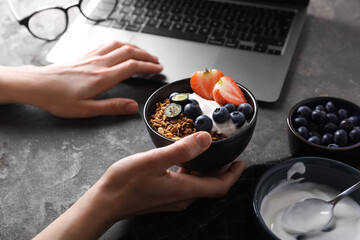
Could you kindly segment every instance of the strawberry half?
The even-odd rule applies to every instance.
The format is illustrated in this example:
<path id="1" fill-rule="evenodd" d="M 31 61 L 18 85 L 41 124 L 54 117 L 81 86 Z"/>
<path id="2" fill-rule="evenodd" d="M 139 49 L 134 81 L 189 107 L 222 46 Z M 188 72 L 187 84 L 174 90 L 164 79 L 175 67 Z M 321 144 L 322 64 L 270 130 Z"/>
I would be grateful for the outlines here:
<path id="1" fill-rule="evenodd" d="M 243 93 L 240 88 L 234 80 L 228 76 L 223 76 L 218 82 L 215 86 L 213 90 L 213 97 L 216 102 L 222 105 L 224 105 L 228 103 L 231 103 L 237 106 L 243 103 L 246 103 L 247 101 Z"/>
<path id="2" fill-rule="evenodd" d="M 208 100 L 213 100 L 213 90 L 215 85 L 224 74 L 221 71 L 214 69 L 209 70 L 207 69 L 203 71 L 199 71 L 193 74 L 190 80 L 190 84 L 193 91 L 200 96 Z"/>

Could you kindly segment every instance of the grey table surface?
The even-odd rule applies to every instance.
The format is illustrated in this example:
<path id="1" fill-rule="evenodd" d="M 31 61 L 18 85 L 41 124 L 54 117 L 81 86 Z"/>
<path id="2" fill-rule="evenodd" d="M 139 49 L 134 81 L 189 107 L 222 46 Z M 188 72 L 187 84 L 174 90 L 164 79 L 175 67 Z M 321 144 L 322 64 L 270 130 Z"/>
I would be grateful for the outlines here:
<path id="1" fill-rule="evenodd" d="M 139 112 L 132 116 L 99 117 L 90 119 L 60 119 L 41 109 L 30 106 L 12 104 L 0 106 L 0 239 L 30 239 L 73 204 L 104 172 L 114 162 L 129 155 L 154 148 L 142 119 L 142 109 L 148 96 L 161 85 L 138 80 L 123 82 L 101 96 L 105 98 L 121 96 L 134 98 L 139 102 L 140 108 Z M 250 165 L 290 157 L 287 140 L 286 123 L 287 113 L 294 104 L 305 98 L 317 96 L 335 96 L 360 104 L 360 0 L 333 0 L 325 1 L 313 0 L 309 6 L 307 19 L 279 101 L 271 104 L 260 103 L 258 122 L 252 139 L 245 151 L 238 157 Z M 54 44 L 35 39 L 27 31 L 24 27 L 19 26 L 11 14 L 4 0 L 0 0 L 0 65 L 22 65 L 26 64 L 41 65 L 48 64 L 44 58 Z M 28 1 L 18 1 L 19 12 L 25 14 L 42 5 L 48 5 L 43 1 L 33 1 L 29 7 Z"/>

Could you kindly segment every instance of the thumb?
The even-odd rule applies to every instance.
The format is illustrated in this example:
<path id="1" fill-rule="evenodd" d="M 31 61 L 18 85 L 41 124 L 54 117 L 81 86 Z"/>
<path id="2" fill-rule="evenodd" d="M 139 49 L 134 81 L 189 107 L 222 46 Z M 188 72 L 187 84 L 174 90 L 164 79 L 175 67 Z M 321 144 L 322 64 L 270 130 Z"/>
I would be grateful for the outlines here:
<path id="1" fill-rule="evenodd" d="M 86 112 L 84 117 L 92 117 L 104 115 L 127 115 L 136 113 L 138 110 L 138 106 L 137 102 L 131 99 L 119 98 L 110 98 L 112 99 L 96 100 L 84 100 L 82 103 L 82 107 L 86 109 Z"/>
<path id="2" fill-rule="evenodd" d="M 197 132 L 178 141 L 168 146 L 152 150 L 155 151 L 154 156 L 157 156 L 158 161 L 162 162 L 166 166 L 163 166 L 167 168 L 180 163 L 192 160 L 193 159 L 208 149 L 212 141 L 210 134 L 206 132 Z"/>

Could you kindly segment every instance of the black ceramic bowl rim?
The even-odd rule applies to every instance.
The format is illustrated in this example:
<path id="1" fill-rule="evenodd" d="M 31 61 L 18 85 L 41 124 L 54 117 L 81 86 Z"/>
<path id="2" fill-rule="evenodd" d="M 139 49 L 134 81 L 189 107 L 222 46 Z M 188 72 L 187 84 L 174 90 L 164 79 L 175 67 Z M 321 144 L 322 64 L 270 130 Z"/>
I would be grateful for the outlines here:
<path id="1" fill-rule="evenodd" d="M 286 167 L 287 166 L 291 167 L 294 163 L 299 162 L 303 162 L 305 165 L 307 161 L 312 161 L 327 162 L 331 164 L 332 165 L 336 165 L 342 168 L 345 168 L 357 174 L 358 175 L 360 175 L 360 171 L 357 169 L 349 165 L 342 162 L 327 158 L 319 157 L 299 157 L 297 158 L 293 158 L 280 163 L 270 168 L 263 173 L 256 185 L 255 190 L 253 196 L 253 207 L 257 220 L 265 231 L 269 234 L 275 239 L 281 240 L 269 229 L 269 228 L 264 221 L 260 212 L 261 207 L 261 203 L 259 203 L 260 208 L 257 208 L 258 203 L 257 200 L 257 196 L 260 191 L 260 188 L 268 178 L 270 176 L 279 170 Z"/>
<path id="2" fill-rule="evenodd" d="M 310 146 L 331 152 L 339 152 L 351 150 L 360 147 L 360 141 L 359 143 L 344 147 L 335 148 L 331 148 L 324 146 L 315 144 L 308 141 L 299 135 L 292 124 L 291 117 L 294 113 L 296 109 L 302 105 L 305 105 L 312 102 L 323 101 L 327 100 L 330 101 L 335 101 L 339 102 L 340 101 L 345 103 L 349 105 L 358 110 L 360 115 L 360 107 L 353 103 L 344 99 L 333 97 L 327 97 L 323 96 L 325 97 L 320 97 L 308 98 L 301 101 L 294 105 L 289 112 L 287 118 L 287 125 L 288 127 L 295 136 L 303 142 Z"/>
<path id="3" fill-rule="evenodd" d="M 251 98 L 252 102 L 254 102 L 253 111 L 253 115 L 251 119 L 246 127 L 241 129 L 241 131 L 235 135 L 221 140 L 214 141 L 210 144 L 215 144 L 221 142 L 233 141 L 231 140 L 239 135 L 241 135 L 256 122 L 256 117 L 258 113 L 258 104 L 256 99 L 252 93 L 245 87 L 237 82 L 237 84 L 241 89 L 243 91 L 247 92 L 247 93 Z M 152 98 L 154 98 L 157 94 L 159 92 L 163 89 L 174 84 L 176 84 L 181 81 L 189 81 L 190 78 L 185 78 L 165 85 L 156 90 L 148 99 L 145 104 L 143 110 L 144 120 L 148 128 L 154 133 L 161 138 L 174 143 L 176 141 L 162 135 L 153 129 L 153 128 L 148 121 L 146 116 L 147 116 L 146 110 L 148 105 Z M 249 103 L 248 99 L 247 100 Z"/>

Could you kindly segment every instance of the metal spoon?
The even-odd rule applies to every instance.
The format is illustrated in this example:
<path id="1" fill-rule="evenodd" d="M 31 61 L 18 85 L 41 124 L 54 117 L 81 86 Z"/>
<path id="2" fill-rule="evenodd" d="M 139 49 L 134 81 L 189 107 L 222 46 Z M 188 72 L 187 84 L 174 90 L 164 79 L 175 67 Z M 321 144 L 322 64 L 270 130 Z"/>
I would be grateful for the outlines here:
<path id="1" fill-rule="evenodd" d="M 294 234 L 312 233 L 315 232 L 326 231 L 329 227 L 330 222 L 333 224 L 333 210 L 336 204 L 342 199 L 354 191 L 360 188 L 360 181 L 355 184 L 349 188 L 342 192 L 330 201 L 326 201 L 321 199 L 315 198 L 310 198 L 300 202 L 297 202 L 285 210 L 282 216 L 282 221 L 284 229 L 288 232 Z"/>

